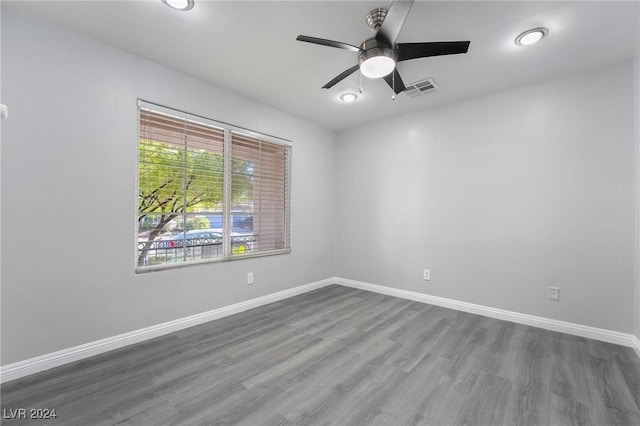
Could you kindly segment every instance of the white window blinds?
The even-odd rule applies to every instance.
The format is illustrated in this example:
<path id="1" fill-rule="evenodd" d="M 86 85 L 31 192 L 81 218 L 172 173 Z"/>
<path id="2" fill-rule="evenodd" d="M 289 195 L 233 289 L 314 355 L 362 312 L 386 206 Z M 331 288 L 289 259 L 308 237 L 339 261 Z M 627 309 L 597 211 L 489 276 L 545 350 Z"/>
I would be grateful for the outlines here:
<path id="1" fill-rule="evenodd" d="M 256 250 L 261 251 L 281 250 L 289 248 L 289 226 L 288 201 L 287 197 L 289 192 L 288 165 L 288 147 L 269 143 L 239 133 L 233 132 L 231 137 L 233 165 L 231 179 L 232 192 L 238 192 L 239 187 L 250 182 L 250 209 L 253 219 L 253 228 L 256 238 Z M 244 206 L 234 205 L 232 209 L 240 209 Z"/>
<path id="2" fill-rule="evenodd" d="M 287 144 L 274 142 L 255 133 L 176 111 L 156 110 L 143 103 L 139 109 L 139 136 L 137 238 L 136 266 L 138 271 L 157 269 L 187 264 L 286 252 L 290 252 L 290 215 L 289 211 L 290 161 L 291 147 Z"/>

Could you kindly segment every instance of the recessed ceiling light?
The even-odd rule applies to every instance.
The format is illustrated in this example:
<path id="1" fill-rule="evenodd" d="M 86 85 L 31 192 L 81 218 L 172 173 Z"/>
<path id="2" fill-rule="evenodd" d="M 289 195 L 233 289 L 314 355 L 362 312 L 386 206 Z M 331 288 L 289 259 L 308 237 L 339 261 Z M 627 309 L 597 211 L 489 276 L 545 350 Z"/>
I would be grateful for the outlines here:
<path id="1" fill-rule="evenodd" d="M 162 0 L 163 3 L 172 8 L 179 10 L 186 11 L 192 9 L 194 5 L 194 0 Z"/>
<path id="2" fill-rule="evenodd" d="M 349 92 L 341 95 L 340 98 L 343 102 L 347 103 L 351 103 L 357 100 L 358 96 L 357 94 L 350 92 Z"/>
<path id="3" fill-rule="evenodd" d="M 515 42 L 516 45 L 521 45 L 521 46 L 534 44 L 539 41 L 547 35 L 549 31 L 547 28 L 541 27 L 531 29 L 522 33 L 516 37 Z"/>

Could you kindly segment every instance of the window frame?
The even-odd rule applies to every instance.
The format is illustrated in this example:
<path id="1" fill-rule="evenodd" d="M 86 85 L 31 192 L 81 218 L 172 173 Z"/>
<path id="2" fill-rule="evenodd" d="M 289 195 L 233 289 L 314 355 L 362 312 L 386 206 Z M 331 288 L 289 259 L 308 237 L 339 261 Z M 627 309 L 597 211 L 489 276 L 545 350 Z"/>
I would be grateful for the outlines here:
<path id="1" fill-rule="evenodd" d="M 282 138 L 248 129 L 243 127 L 219 121 L 200 115 L 141 99 L 138 99 L 136 111 L 137 119 L 136 157 L 135 214 L 135 230 L 134 234 L 135 248 L 134 264 L 136 273 L 142 273 L 175 269 L 199 265 L 291 253 L 291 187 L 292 173 L 291 169 L 292 161 L 292 141 Z M 139 242 L 138 238 L 139 228 L 140 160 L 141 109 L 219 128 L 224 131 L 223 152 L 224 171 L 223 176 L 223 192 L 222 211 L 223 229 L 222 256 L 204 259 L 188 260 L 152 265 L 138 265 Z M 284 248 L 278 249 L 255 251 L 239 254 L 232 254 L 232 217 L 233 203 L 231 199 L 232 165 L 232 144 L 233 134 L 238 134 L 268 144 L 278 145 L 284 148 L 284 195 L 283 199 L 284 229 Z M 255 220 L 255 211 L 251 215 Z"/>

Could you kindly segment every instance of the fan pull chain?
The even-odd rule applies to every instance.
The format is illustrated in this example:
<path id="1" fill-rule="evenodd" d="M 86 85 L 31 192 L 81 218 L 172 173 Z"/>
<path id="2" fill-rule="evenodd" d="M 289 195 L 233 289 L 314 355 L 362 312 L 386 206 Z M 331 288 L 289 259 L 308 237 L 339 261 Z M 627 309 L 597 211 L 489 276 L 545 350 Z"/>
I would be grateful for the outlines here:
<path id="1" fill-rule="evenodd" d="M 362 73 L 360 70 L 359 77 L 359 92 L 361 95 L 363 91 L 362 86 Z"/>
<path id="2" fill-rule="evenodd" d="M 395 71 L 396 70 L 392 71 L 392 91 L 393 89 L 392 101 L 395 101 Z"/>

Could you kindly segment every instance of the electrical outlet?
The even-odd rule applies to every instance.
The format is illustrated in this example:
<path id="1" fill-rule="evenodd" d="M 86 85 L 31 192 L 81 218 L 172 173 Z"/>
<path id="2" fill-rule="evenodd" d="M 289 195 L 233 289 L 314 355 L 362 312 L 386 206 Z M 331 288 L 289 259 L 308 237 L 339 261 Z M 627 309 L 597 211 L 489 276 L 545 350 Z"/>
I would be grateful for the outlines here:
<path id="1" fill-rule="evenodd" d="M 549 287 L 548 290 L 548 296 L 549 300 L 558 301 L 559 301 L 559 290 L 561 290 L 557 287 Z"/>
<path id="2" fill-rule="evenodd" d="M 250 285 L 254 284 L 254 276 L 253 272 L 249 272 L 248 274 L 247 272 L 247 284 Z"/>
<path id="3" fill-rule="evenodd" d="M 423 279 L 429 281 L 431 279 L 430 274 L 430 270 L 428 269 L 424 269 L 423 272 Z"/>

